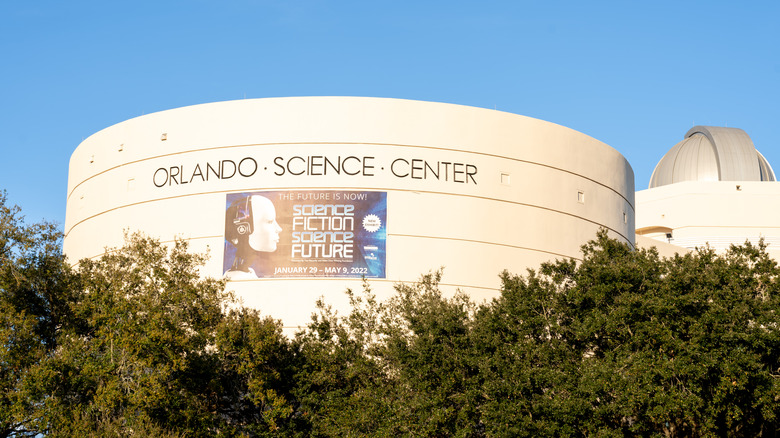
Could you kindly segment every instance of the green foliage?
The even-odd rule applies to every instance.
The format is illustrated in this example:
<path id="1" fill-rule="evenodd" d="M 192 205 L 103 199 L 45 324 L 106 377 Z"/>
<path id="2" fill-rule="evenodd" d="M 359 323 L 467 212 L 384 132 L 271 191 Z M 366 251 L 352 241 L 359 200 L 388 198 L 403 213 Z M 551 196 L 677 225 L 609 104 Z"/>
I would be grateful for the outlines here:
<path id="1" fill-rule="evenodd" d="M 295 358 L 287 340 L 282 334 L 280 324 L 269 318 L 261 318 L 257 310 L 242 308 L 235 308 L 230 310 L 218 328 L 216 340 L 217 356 L 220 369 L 217 374 L 220 388 L 218 409 L 222 417 L 228 419 L 224 429 L 227 435 L 240 434 L 255 436 L 281 433 L 293 413 L 289 392 L 292 386 Z"/>
<path id="2" fill-rule="evenodd" d="M 323 302 L 308 328 L 291 340 L 282 334 L 280 323 L 236 304 L 223 282 L 201 277 L 198 270 L 206 256 L 191 254 L 183 241 L 167 245 L 146 237 L 130 235 L 125 246 L 71 269 L 59 251 L 60 236 L 53 224 L 25 224 L 18 208 L 8 206 L 2 193 L 0 207 L 0 436 L 150 436 L 173 437 L 222 436 L 595 436 L 733 437 L 774 436 L 780 427 L 780 270 L 761 245 L 740 245 L 721 255 L 707 248 L 665 260 L 652 250 L 635 250 L 602 234 L 583 247 L 583 260 L 548 263 L 522 276 L 503 273 L 500 297 L 477 306 L 461 293 L 446 295 L 439 290 L 440 273 L 425 275 L 417 284 L 398 284 L 393 298 L 379 303 L 365 282 L 362 292 L 347 291 L 352 307 L 347 315 L 339 315 Z"/>
<path id="3" fill-rule="evenodd" d="M 128 236 L 125 247 L 110 251 L 97 260 L 81 260 L 76 270 L 71 269 L 60 252 L 60 235 L 51 224 L 25 225 L 17 207 L 6 206 L 4 194 L 0 201 L 0 309 L 2 345 L 0 352 L 0 436 L 255 436 L 273 433 L 292 416 L 292 408 L 287 399 L 291 380 L 292 351 L 278 321 L 261 319 L 257 311 L 240 308 L 224 290 L 225 282 L 201 277 L 198 271 L 206 256 L 190 253 L 182 240 L 169 246 L 142 236 Z"/>
<path id="4" fill-rule="evenodd" d="M 298 336 L 296 343 L 302 363 L 294 393 L 301 404 L 298 430 L 314 436 L 385 436 L 406 435 L 439 436 L 478 436 L 482 427 L 479 423 L 474 401 L 478 397 L 477 370 L 472 357 L 469 337 L 474 307 L 464 295 L 459 294 L 452 298 L 444 298 L 438 288 L 440 273 L 424 276 L 418 284 L 396 286 L 397 295 L 385 303 L 378 303 L 367 285 L 362 294 L 349 293 L 353 311 L 346 317 L 341 318 L 321 303 L 321 313 L 315 316 L 307 331 Z"/>
<path id="5" fill-rule="evenodd" d="M 71 436 L 86 424 L 159 424 L 174 430 L 210 429 L 217 427 L 206 413 L 211 409 L 208 390 L 211 383 L 210 371 L 215 360 L 207 347 L 214 344 L 216 330 L 222 319 L 222 303 L 227 298 L 222 281 L 200 279 L 196 268 L 203 262 L 203 256 L 188 253 L 185 242 L 177 241 L 171 249 L 151 239 L 132 236 L 124 248 L 108 253 L 98 260 L 81 260 L 79 270 L 82 292 L 74 304 L 80 321 L 79 330 L 61 334 L 59 350 L 42 366 L 45 377 L 40 383 L 48 394 L 43 408 L 50 432 Z"/>
<path id="6" fill-rule="evenodd" d="M 451 298 L 444 297 L 438 288 L 441 272 L 422 277 L 419 283 L 412 285 L 400 285 L 396 286 L 397 296 L 390 300 L 383 321 L 384 348 L 379 351 L 386 365 L 398 379 L 397 383 L 399 404 L 398 421 L 405 425 L 403 432 L 428 436 L 470 436 L 480 434 L 482 429 L 476 409 L 480 397 L 478 369 L 471 340 L 474 306 L 465 295 L 459 293 Z"/>
<path id="7" fill-rule="evenodd" d="M 75 280 L 61 254 L 59 245 L 60 235 L 55 226 L 47 223 L 29 225 L 25 223 L 18 207 L 8 205 L 6 195 L 4 191 L 0 195 L 0 322 L 0 429 L 0 436 L 35 436 L 35 422 L 38 417 L 36 406 L 32 401 L 37 395 L 35 391 L 36 374 L 35 369 L 57 346 L 57 335 L 60 329 L 70 324 L 72 317 L 71 306 Z"/>
<path id="8" fill-rule="evenodd" d="M 542 266 L 540 275 L 531 272 L 526 278 L 505 275 L 503 295 L 478 315 L 486 320 L 481 345 L 493 345 L 486 360 L 489 385 L 484 420 L 491 434 L 502 435 L 513 425 L 522 425 L 511 435 L 590 436 L 768 436 L 778 427 L 778 396 L 777 369 L 780 338 L 776 321 L 778 306 L 778 268 L 762 248 L 746 244 L 720 256 L 707 249 L 661 261 L 655 251 L 634 251 L 602 234 L 583 248 L 584 258 L 581 263 L 562 261 Z M 512 412 L 516 416 L 504 426 L 499 422 Z"/>
<path id="9" fill-rule="evenodd" d="M 583 260 L 549 263 L 523 277 L 504 273 L 501 297 L 476 309 L 463 294 L 446 299 L 438 290 L 438 274 L 425 276 L 418 285 L 399 285 L 394 299 L 378 304 L 367 289 L 362 296 L 351 293 L 352 313 L 340 318 L 326 307 L 297 342 L 303 365 L 295 392 L 311 435 L 535 436 L 772 436 L 778 427 L 780 342 L 777 323 L 779 270 L 762 246 L 743 245 L 721 256 L 708 249 L 664 260 L 653 250 L 635 250 L 602 234 L 583 248 Z"/>
<path id="10" fill-rule="evenodd" d="M 393 381 L 387 378 L 378 361 L 371 354 L 376 345 L 377 325 L 377 307 L 381 307 L 371 295 L 367 295 L 368 302 L 348 291 L 352 305 L 351 324 L 346 324 L 330 308 L 319 302 L 321 312 L 312 316 L 312 322 L 306 331 L 298 334 L 294 342 L 298 364 L 295 377 L 295 387 L 292 392 L 298 404 L 297 411 L 292 423 L 291 435 L 312 436 L 352 436 L 365 435 L 390 426 L 390 416 L 376 414 L 393 408 L 392 389 Z"/>

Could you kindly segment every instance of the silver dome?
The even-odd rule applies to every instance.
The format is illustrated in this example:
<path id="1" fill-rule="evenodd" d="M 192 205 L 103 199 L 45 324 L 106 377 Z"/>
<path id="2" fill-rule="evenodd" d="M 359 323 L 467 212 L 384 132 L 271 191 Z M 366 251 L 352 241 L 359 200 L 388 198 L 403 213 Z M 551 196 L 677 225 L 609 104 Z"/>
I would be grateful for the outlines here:
<path id="1" fill-rule="evenodd" d="M 695 126 L 686 133 L 685 139 L 677 144 L 660 160 L 651 177 L 649 188 L 686 181 L 775 181 L 775 174 L 767 161 L 755 148 L 749 136 L 742 129 L 704 126 Z"/>

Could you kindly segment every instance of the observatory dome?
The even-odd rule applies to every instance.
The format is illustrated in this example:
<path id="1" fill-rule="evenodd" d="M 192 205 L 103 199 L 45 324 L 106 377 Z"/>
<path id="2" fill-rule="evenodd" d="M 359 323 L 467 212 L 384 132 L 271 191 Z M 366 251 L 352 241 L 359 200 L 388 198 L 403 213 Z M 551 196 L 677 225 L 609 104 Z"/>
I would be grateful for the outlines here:
<path id="1" fill-rule="evenodd" d="M 751 139 L 743 130 L 736 128 L 701 126 L 695 126 L 687 132 L 684 139 L 673 147 L 659 162 L 651 177 L 649 188 L 653 188 L 685 181 L 776 181 L 775 174 L 767 161 L 755 148 Z"/>

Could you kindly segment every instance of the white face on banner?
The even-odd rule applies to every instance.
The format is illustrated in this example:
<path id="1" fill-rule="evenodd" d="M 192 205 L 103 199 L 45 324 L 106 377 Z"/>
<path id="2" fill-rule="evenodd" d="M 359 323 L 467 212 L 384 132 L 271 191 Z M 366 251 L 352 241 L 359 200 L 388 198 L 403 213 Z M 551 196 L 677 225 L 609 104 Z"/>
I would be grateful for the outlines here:
<path id="1" fill-rule="evenodd" d="M 267 252 L 272 252 L 276 250 L 279 240 L 279 234 L 282 230 L 276 220 L 276 212 L 273 204 L 268 198 L 258 195 L 251 196 L 251 205 L 253 221 L 253 231 L 249 236 L 248 242 L 251 248 L 256 251 Z"/>

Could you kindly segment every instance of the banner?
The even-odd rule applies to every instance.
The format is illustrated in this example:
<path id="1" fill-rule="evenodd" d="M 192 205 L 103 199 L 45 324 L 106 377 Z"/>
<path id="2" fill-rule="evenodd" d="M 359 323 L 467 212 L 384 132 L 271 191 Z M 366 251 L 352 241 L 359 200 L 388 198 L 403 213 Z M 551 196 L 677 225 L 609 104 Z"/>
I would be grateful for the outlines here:
<path id="1" fill-rule="evenodd" d="M 307 191 L 260 191 L 228 194 L 226 198 L 225 229 L 225 246 L 222 272 L 230 279 L 312 277 L 385 278 L 387 206 L 386 192 L 305 190 Z"/>

